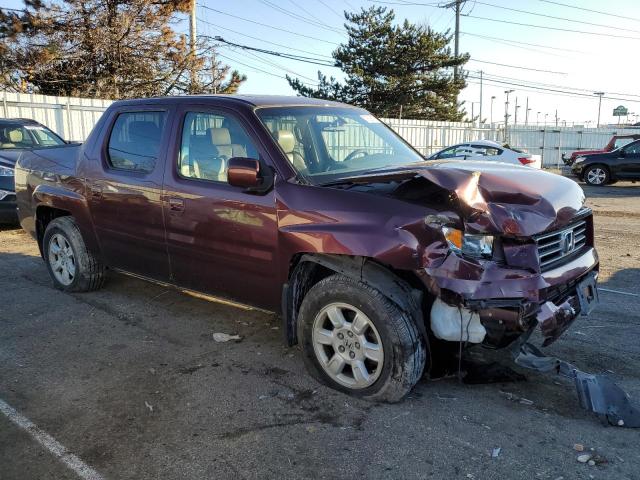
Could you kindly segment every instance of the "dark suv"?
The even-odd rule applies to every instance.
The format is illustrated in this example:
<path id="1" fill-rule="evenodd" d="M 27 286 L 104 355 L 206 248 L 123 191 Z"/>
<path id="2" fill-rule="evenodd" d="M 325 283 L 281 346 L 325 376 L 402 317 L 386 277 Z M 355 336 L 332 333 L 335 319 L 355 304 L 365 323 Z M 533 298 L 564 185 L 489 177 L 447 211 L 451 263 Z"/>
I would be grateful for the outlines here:
<path id="1" fill-rule="evenodd" d="M 574 162 L 571 168 L 573 173 L 580 179 L 589 185 L 598 186 L 602 186 L 620 180 L 640 180 L 640 139 L 610 152 L 586 155 L 577 157 Z"/>
<path id="2" fill-rule="evenodd" d="M 16 161 L 24 150 L 29 149 L 65 145 L 65 141 L 48 128 L 32 120 L 26 119 L 0 119 L 0 223 L 15 223 L 18 219 L 16 209 L 16 200 L 14 188 L 14 169 Z"/>
<path id="3" fill-rule="evenodd" d="M 365 110 L 338 103 L 294 97 L 261 97 L 220 95 L 120 101 L 110 106 L 83 145 L 26 152 L 17 163 L 16 183 L 21 226 L 36 238 L 55 287 L 72 292 L 101 288 L 109 268 L 185 289 L 213 294 L 281 313 L 287 344 L 300 343 L 309 372 L 332 387 L 367 398 L 395 401 L 404 397 L 439 357 L 435 346 L 482 345 L 492 348 L 507 347 L 540 327 L 546 345 L 558 338 L 579 314 L 587 315 L 595 303 L 598 260 L 594 245 L 592 216 L 579 186 L 570 179 L 535 169 L 492 162 L 451 160 L 427 161 L 383 123 Z"/>

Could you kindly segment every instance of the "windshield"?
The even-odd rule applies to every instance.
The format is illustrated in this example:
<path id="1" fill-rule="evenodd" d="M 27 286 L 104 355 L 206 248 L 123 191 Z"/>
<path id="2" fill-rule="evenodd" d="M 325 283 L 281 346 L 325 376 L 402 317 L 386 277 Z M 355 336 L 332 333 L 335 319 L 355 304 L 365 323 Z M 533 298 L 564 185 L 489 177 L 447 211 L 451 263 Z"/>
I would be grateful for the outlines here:
<path id="1" fill-rule="evenodd" d="M 64 145 L 64 141 L 49 129 L 43 126 L 30 124 L 24 125 L 17 123 L 13 124 L 4 124 L 0 125 L 0 149 L 18 149 L 41 148 Z"/>
<path id="2" fill-rule="evenodd" d="M 259 108 L 256 112 L 299 175 L 316 185 L 330 182 L 339 181 L 343 178 L 365 174 L 372 170 L 405 165 L 425 160 L 421 156 L 385 125 L 366 111 L 352 108 L 302 106 L 300 107 L 281 107 Z"/>

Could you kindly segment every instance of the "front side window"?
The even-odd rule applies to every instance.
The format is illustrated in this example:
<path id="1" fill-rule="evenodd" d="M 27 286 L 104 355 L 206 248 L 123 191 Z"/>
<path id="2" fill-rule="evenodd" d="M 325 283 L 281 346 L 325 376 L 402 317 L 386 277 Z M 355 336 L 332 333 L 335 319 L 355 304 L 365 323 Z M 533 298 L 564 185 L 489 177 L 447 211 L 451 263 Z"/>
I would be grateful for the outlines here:
<path id="1" fill-rule="evenodd" d="M 25 127 L 17 124 L 15 125 L 10 125 L 0 128 L 0 149 L 10 149 L 31 148 L 35 146 L 33 139 Z"/>
<path id="2" fill-rule="evenodd" d="M 614 149 L 617 149 L 626 145 L 634 141 L 634 139 L 632 138 L 617 138 L 614 143 Z"/>
<path id="3" fill-rule="evenodd" d="M 635 155 L 640 154 L 640 141 L 639 141 L 625 147 L 624 150 L 626 154 L 631 155 Z"/>
<path id="4" fill-rule="evenodd" d="M 366 111 L 354 108 L 334 107 L 298 106 L 294 107 L 268 107 L 255 109 L 258 117 L 269 131 L 290 163 L 298 173 L 312 183 L 319 184 L 333 181 L 378 169 L 400 166 L 423 161 L 422 157 L 389 128 Z"/>
<path id="5" fill-rule="evenodd" d="M 472 154 L 472 150 L 469 145 L 458 145 L 456 146 L 450 147 L 440 152 L 437 156 L 438 159 L 442 159 L 460 157 L 467 156 Z"/>
<path id="6" fill-rule="evenodd" d="M 35 125 L 28 125 L 25 127 L 28 131 L 34 138 L 38 146 L 44 147 L 64 145 L 65 144 L 64 140 L 63 140 L 50 130 L 44 127 Z"/>
<path id="7" fill-rule="evenodd" d="M 159 155 L 163 132 L 167 116 L 166 112 L 143 111 L 122 113 L 118 116 L 113 126 L 109 140 L 108 149 L 108 157 L 109 163 L 113 168 L 147 173 L 153 171 Z"/>
<path id="8" fill-rule="evenodd" d="M 6 124 L 0 127 L 0 149 L 14 149 L 43 148 L 55 146 L 64 145 L 64 141 L 49 129 L 41 125 L 33 124 L 22 125 L 22 124 Z"/>
<path id="9" fill-rule="evenodd" d="M 503 151 L 495 147 L 482 145 L 472 145 L 473 149 L 473 155 L 482 156 L 496 156 L 501 154 Z"/>
<path id="10" fill-rule="evenodd" d="M 181 145 L 178 162 L 178 170 L 181 176 L 189 178 L 222 182 L 227 182 L 227 169 L 229 158 L 240 157 L 259 159 L 258 153 L 254 143 L 241 125 L 230 115 L 218 113 L 190 112 L 186 114 L 183 126 Z"/>

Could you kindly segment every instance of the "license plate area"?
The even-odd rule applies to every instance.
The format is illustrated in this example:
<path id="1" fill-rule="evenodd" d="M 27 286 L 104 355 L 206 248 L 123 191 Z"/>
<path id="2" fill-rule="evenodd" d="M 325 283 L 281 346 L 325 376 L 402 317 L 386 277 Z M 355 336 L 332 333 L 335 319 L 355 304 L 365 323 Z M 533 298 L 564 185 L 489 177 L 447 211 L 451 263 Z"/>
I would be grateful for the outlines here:
<path id="1" fill-rule="evenodd" d="M 597 287 L 597 280 L 596 282 L 597 275 L 595 272 L 591 272 L 581 281 L 577 285 L 576 292 L 580 305 L 580 312 L 581 316 L 586 316 L 590 314 L 599 302 L 599 297 Z"/>

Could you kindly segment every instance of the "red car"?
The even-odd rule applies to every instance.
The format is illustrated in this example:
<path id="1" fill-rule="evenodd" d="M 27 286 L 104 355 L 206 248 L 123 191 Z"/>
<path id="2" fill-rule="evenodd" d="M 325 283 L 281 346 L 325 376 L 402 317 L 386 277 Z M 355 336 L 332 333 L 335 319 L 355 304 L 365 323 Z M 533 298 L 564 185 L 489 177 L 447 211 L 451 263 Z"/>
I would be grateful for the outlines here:
<path id="1" fill-rule="evenodd" d="M 630 143 L 636 140 L 640 139 L 640 134 L 634 134 L 630 135 L 614 135 L 603 149 L 585 150 L 580 150 L 572 152 L 568 158 L 565 153 L 562 156 L 564 163 L 569 166 L 573 164 L 576 158 L 580 156 L 610 152 Z"/>

